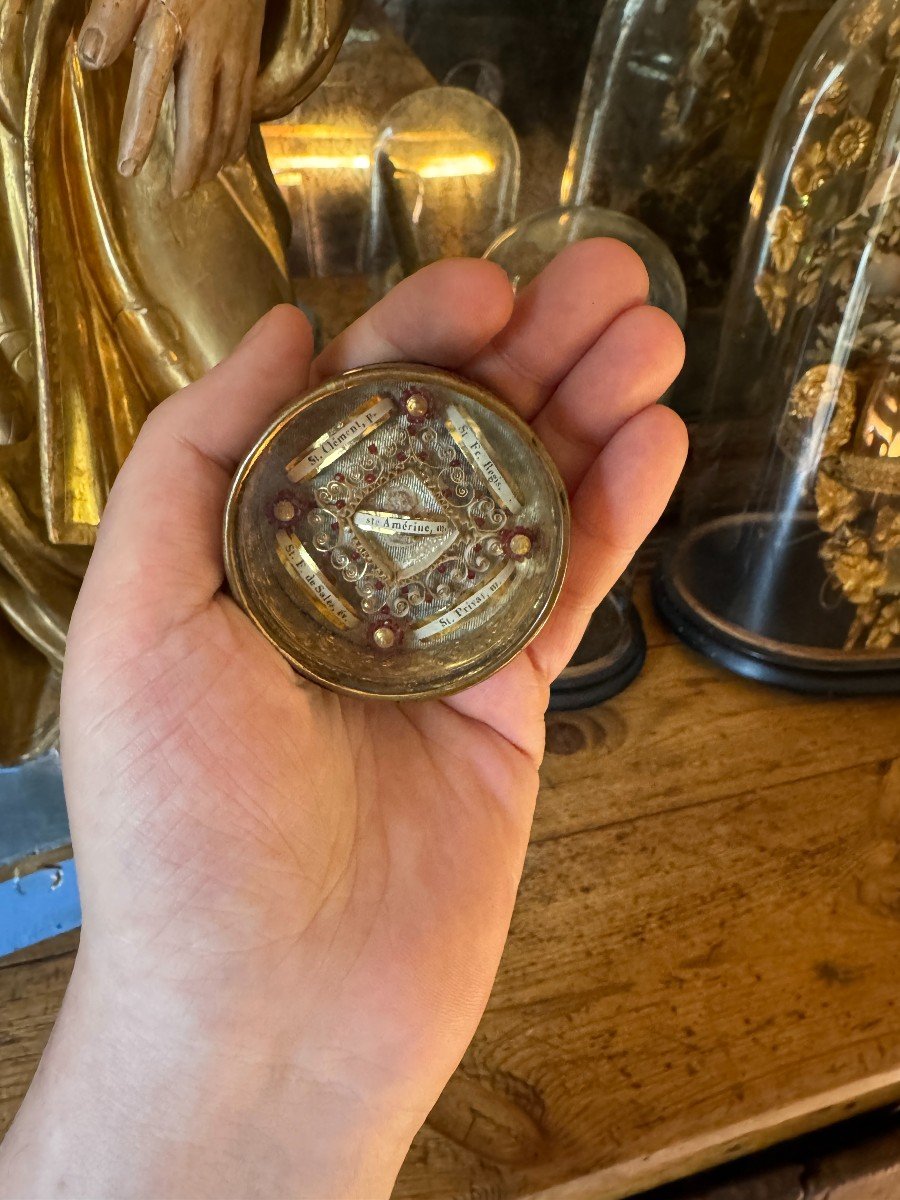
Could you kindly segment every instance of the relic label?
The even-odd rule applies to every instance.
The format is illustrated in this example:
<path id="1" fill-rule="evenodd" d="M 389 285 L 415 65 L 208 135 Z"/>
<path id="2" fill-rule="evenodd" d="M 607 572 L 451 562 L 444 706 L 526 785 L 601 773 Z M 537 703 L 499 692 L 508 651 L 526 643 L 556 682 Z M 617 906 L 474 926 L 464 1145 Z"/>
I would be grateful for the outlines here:
<path id="1" fill-rule="evenodd" d="M 353 518 L 354 523 L 360 530 L 388 535 L 404 535 L 414 537 L 446 537 L 451 531 L 451 526 L 447 521 L 412 517 L 386 512 L 370 510 L 359 510 Z"/>
<path id="2" fill-rule="evenodd" d="M 276 536 L 279 558 L 292 576 L 304 586 L 317 610 L 339 629 L 347 630 L 358 624 L 358 618 L 331 586 L 314 561 L 299 541 L 292 535 L 281 529 Z"/>
<path id="3" fill-rule="evenodd" d="M 424 641 L 449 631 L 476 611 L 486 602 L 497 594 L 511 578 L 516 569 L 514 562 L 507 562 L 493 577 L 478 590 L 454 608 L 430 621 L 417 631 L 417 641 Z"/>
<path id="4" fill-rule="evenodd" d="M 292 482 L 299 483 L 317 474 L 344 454 L 363 437 L 370 434 L 397 411 L 391 398 L 375 397 L 345 421 L 331 428 L 299 456 L 287 465 L 287 475 Z"/>
<path id="5" fill-rule="evenodd" d="M 456 406 L 450 405 L 447 409 L 446 424 L 455 441 L 471 465 L 481 473 L 493 494 L 511 513 L 518 513 L 522 506 L 503 471 L 496 463 L 493 453 L 474 420 L 465 417 Z"/>

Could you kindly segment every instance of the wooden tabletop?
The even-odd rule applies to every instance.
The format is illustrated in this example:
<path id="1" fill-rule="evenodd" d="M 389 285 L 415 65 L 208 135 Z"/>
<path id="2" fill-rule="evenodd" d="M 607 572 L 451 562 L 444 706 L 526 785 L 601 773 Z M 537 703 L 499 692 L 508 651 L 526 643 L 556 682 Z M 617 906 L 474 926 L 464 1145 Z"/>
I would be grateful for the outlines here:
<path id="1" fill-rule="evenodd" d="M 646 670 L 626 694 L 598 709 L 548 718 L 548 749 L 534 832 L 511 935 L 487 1014 L 464 1061 L 411 1150 L 395 1194 L 404 1200 L 488 1200 L 539 1195 L 544 1200 L 614 1200 L 900 1096 L 900 703 L 895 699 L 826 701 L 798 696 L 735 679 L 685 650 L 657 623 L 642 599 L 650 646 Z M 72 951 L 0 968 L 0 1128 L 12 1118 L 48 1033 L 73 961 Z"/>

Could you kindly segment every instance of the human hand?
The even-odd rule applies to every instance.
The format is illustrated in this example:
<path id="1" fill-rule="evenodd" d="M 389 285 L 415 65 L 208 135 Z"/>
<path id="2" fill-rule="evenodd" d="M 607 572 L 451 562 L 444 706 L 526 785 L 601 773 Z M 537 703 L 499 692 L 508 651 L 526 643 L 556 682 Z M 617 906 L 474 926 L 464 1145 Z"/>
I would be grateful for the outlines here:
<path id="1" fill-rule="evenodd" d="M 439 262 L 401 284 L 311 363 L 311 334 L 300 312 L 283 306 L 265 317 L 228 360 L 152 414 L 113 489 L 70 632 L 62 710 L 64 773 L 84 909 L 81 951 L 48 1061 L 10 1139 L 8 1195 L 43 1195 L 14 1151 L 41 1140 L 35 1122 L 56 1128 L 54 1149 L 42 1152 L 41 1187 L 75 1195 L 387 1195 L 409 1144 L 465 1050 L 485 1006 L 503 948 L 526 849 L 538 783 L 548 685 L 574 652 L 590 615 L 661 513 L 683 464 L 687 436 L 677 415 L 653 404 L 675 378 L 682 356 L 681 334 L 665 314 L 644 306 L 648 279 L 639 258 L 620 243 L 602 239 L 569 247 L 515 302 L 502 271 L 482 261 Z M 455 369 L 495 390 L 529 420 L 554 457 L 572 498 L 571 566 L 558 607 L 532 646 L 492 679 L 448 700 L 396 705 L 332 695 L 297 677 L 222 590 L 221 523 L 233 469 L 277 411 L 312 382 L 366 362 L 409 359 Z M 117 1096 L 113 1118 L 92 1116 L 107 1085 Z"/>
<path id="2" fill-rule="evenodd" d="M 176 140 L 172 176 L 172 192 L 178 196 L 192 189 L 197 183 L 214 177 L 224 165 L 237 159 L 245 150 L 250 130 L 253 89 L 258 69 L 266 0 L 92 0 L 78 40 L 79 59 L 87 69 L 100 69 L 116 61 L 133 39 L 136 46 L 119 147 L 119 171 L 128 178 L 139 171 L 149 155 L 168 83 L 175 77 Z"/>

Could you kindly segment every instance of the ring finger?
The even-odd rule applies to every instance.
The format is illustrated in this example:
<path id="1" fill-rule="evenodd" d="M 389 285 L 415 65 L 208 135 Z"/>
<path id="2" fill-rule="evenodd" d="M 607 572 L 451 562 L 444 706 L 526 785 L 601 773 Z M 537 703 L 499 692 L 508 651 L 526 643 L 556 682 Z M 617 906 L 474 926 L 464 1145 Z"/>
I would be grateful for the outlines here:
<path id="1" fill-rule="evenodd" d="M 570 493 L 575 491 L 599 452 L 634 415 L 659 400 L 677 377 L 684 359 L 684 339 L 675 321 L 659 309 L 647 306 L 627 310 L 614 321 L 559 386 L 535 418 L 532 426 L 551 454 Z"/>

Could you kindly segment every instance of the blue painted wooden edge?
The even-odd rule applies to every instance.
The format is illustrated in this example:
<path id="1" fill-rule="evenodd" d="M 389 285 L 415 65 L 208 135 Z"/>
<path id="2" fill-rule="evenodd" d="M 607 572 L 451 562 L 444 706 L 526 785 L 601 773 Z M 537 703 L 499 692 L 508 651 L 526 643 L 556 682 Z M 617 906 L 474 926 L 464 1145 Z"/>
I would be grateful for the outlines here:
<path id="1" fill-rule="evenodd" d="M 58 753 L 54 750 L 39 758 L 23 763 L 16 767 L 0 769 L 0 871 L 14 870 L 13 878 L 0 883 L 0 958 L 78 927 L 81 919 L 76 872 L 72 862 L 64 794 Z M 23 875 L 18 874 L 17 867 L 38 855 L 57 858 L 57 864 Z"/>
<path id="2" fill-rule="evenodd" d="M 16 876 L 0 884 L 0 958 L 77 928 L 81 923 L 81 907 L 75 865 L 70 857 L 56 865 L 44 867 L 24 876 Z"/>
<path id="3" fill-rule="evenodd" d="M 69 857 L 69 834 L 59 754 L 54 750 L 43 756 L 11 768 L 0 768 L 0 869 L 12 867 L 34 855 L 59 853 L 61 857 Z"/>

